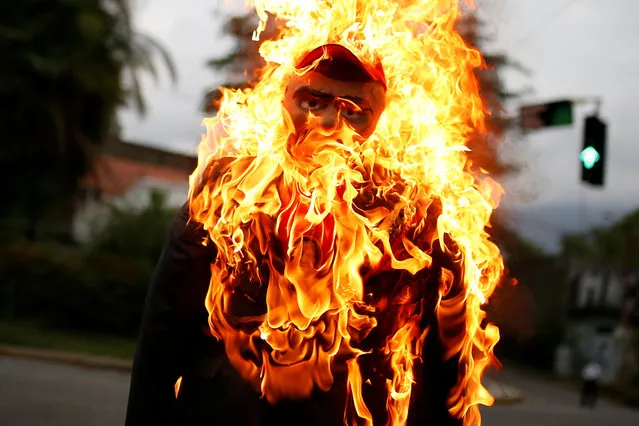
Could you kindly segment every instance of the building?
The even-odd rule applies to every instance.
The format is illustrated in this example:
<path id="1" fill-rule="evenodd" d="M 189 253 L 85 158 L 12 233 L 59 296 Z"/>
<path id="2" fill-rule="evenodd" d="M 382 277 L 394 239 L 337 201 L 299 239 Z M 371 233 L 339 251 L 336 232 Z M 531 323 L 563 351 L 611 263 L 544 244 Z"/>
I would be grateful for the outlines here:
<path id="1" fill-rule="evenodd" d="M 197 157 L 179 154 L 155 148 L 117 141 L 107 145 L 95 164 L 93 173 L 84 178 L 82 195 L 76 205 L 71 225 L 73 238 L 76 242 L 83 243 L 90 241 L 92 233 L 108 218 L 111 205 L 136 209 L 142 208 L 149 204 L 153 191 L 163 192 L 168 207 L 178 207 L 186 201 L 189 187 L 189 176 L 197 166 Z"/>
<path id="2" fill-rule="evenodd" d="M 637 340 L 639 328 L 639 271 L 623 271 L 616 269 L 590 266 L 575 262 L 570 279 L 570 291 L 568 303 L 568 319 L 565 334 L 565 344 L 562 349 L 564 361 L 560 372 L 566 375 L 577 375 L 585 362 L 593 359 L 600 363 L 602 370 L 602 381 L 613 382 L 637 372 L 639 367 L 637 361 L 638 355 Z"/>

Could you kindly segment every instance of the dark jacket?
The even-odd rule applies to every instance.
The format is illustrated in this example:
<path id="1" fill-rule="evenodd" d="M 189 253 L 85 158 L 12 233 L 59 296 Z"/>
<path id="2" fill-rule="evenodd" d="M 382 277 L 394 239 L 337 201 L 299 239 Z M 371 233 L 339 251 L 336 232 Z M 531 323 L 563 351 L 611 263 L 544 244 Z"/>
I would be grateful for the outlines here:
<path id="1" fill-rule="evenodd" d="M 210 266 L 216 255 L 213 245 L 205 246 L 200 243 L 206 235 L 194 224 L 188 222 L 188 209 L 184 207 L 174 221 L 149 289 L 133 368 L 126 420 L 126 426 L 255 425 L 310 425 L 335 426 L 343 424 L 346 396 L 345 377 L 336 377 L 334 386 L 329 393 L 317 392 L 305 401 L 285 401 L 273 406 L 261 399 L 240 378 L 227 359 L 222 345 L 213 338 L 208 331 L 207 314 L 204 303 L 210 280 Z M 417 383 L 413 390 L 409 424 L 429 424 L 444 426 L 462 424 L 448 415 L 446 399 L 457 378 L 457 358 L 443 362 L 443 349 L 439 340 L 434 308 L 438 296 L 436 285 L 427 300 L 422 322 L 431 327 L 423 349 L 423 365 L 417 365 Z M 370 378 L 373 391 L 365 393 L 364 397 L 376 420 L 375 424 L 385 424 L 385 392 L 374 391 L 384 389 L 384 378 L 375 379 L 372 369 L 375 359 L 362 359 L 363 379 Z M 183 377 L 180 395 L 176 399 L 174 385 L 179 376 Z"/>

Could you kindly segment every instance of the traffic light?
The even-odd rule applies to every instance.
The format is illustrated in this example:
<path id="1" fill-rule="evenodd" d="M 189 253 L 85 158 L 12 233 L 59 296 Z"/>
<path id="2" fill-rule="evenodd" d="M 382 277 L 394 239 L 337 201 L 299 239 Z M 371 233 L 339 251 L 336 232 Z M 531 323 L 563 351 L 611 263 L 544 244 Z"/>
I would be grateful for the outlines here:
<path id="1" fill-rule="evenodd" d="M 543 128 L 556 126 L 571 125 L 573 121 L 573 102 L 570 100 L 563 100 L 543 104 L 529 105 L 521 107 L 520 112 L 521 128 L 524 130 L 534 130 Z"/>
<path id="2" fill-rule="evenodd" d="M 594 186 L 604 186 L 604 177 L 606 153 L 606 141 L 607 125 L 596 116 L 590 116 L 585 118 L 584 131 L 584 139 L 582 151 L 580 153 L 579 158 L 581 165 L 581 180 Z"/>

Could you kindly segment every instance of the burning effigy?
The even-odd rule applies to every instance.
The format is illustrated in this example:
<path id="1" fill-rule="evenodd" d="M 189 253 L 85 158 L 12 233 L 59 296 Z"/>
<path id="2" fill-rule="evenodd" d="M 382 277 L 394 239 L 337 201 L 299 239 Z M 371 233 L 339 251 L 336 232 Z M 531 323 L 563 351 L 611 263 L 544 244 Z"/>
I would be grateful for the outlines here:
<path id="1" fill-rule="evenodd" d="M 466 147 L 470 134 L 483 130 L 485 111 L 473 70 L 483 65 L 480 53 L 466 44 L 454 28 L 463 7 L 455 0 L 257 0 L 251 2 L 261 21 L 254 34 L 257 39 L 270 18 L 284 22 L 276 38 L 261 43 L 260 53 L 267 63 L 255 85 L 243 90 L 223 89 L 217 117 L 204 120 L 208 131 L 201 143 L 198 168 L 191 177 L 190 219 L 203 227 L 217 251 L 206 301 L 211 334 L 222 342 L 233 368 L 269 403 L 310 397 L 313 392 L 330 390 L 338 381 L 345 383 L 344 423 L 403 425 L 408 421 L 413 389 L 422 381 L 418 366 L 424 362 L 424 341 L 430 337 L 442 342 L 444 359 L 453 359 L 458 365 L 457 383 L 447 398 L 449 411 L 468 425 L 481 423 L 478 404 L 490 405 L 493 399 L 481 383 L 482 372 L 494 360 L 492 349 L 500 337 L 496 327 L 485 323 L 483 307 L 502 275 L 503 263 L 499 250 L 485 232 L 501 191 L 488 175 L 471 172 Z M 385 401 L 381 411 L 370 401 Z"/>

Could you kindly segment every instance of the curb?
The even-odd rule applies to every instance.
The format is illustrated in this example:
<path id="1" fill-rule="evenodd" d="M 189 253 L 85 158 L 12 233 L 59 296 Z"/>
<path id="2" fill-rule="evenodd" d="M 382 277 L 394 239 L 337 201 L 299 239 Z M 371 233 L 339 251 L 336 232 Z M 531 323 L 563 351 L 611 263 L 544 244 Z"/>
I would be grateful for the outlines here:
<path id="1" fill-rule="evenodd" d="M 46 362 L 50 362 L 86 368 L 107 370 L 125 373 L 130 373 L 132 369 L 132 361 L 109 357 L 80 354 L 52 350 L 13 346 L 0 345 L 0 356 L 5 356 Z M 521 403 L 524 399 L 520 390 L 501 383 L 489 378 L 483 378 L 484 385 L 494 398 L 494 405 L 513 405 Z"/>
<path id="2" fill-rule="evenodd" d="M 493 405 L 515 405 L 521 403 L 525 398 L 520 390 L 489 378 L 483 378 L 483 384 L 495 400 Z"/>
<path id="3" fill-rule="evenodd" d="M 109 357 L 88 355 L 50 350 L 37 349 L 17 346 L 8 346 L 2 345 L 0 348 L 0 355 L 12 357 L 70 365 L 87 368 L 109 370 L 130 373 L 132 366 L 132 361 Z"/>

